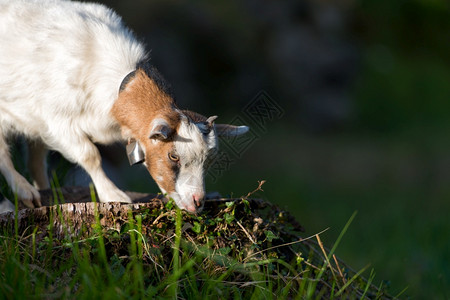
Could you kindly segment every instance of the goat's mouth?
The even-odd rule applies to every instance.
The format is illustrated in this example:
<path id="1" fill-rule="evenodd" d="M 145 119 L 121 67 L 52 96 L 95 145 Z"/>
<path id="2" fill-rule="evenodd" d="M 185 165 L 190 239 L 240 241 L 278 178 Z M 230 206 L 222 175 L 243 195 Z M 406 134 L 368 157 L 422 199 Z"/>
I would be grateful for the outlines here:
<path id="1" fill-rule="evenodd" d="M 168 198 L 173 199 L 178 207 L 190 213 L 198 214 L 199 213 L 203 210 L 204 202 L 204 198 L 203 194 L 199 194 L 187 195 L 183 196 L 176 192 L 172 192 L 167 195 Z"/>

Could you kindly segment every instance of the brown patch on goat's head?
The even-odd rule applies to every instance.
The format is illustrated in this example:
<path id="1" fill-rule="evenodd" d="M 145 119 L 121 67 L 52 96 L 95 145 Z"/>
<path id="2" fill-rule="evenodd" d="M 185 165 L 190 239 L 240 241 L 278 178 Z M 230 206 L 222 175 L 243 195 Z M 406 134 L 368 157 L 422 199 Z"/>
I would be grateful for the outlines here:
<path id="1" fill-rule="evenodd" d="M 182 110 L 183 114 L 187 116 L 189 119 L 191 121 L 195 123 L 205 122 L 207 119 L 208 118 L 196 112 L 191 111 L 187 110 Z"/>
<path id="2" fill-rule="evenodd" d="M 168 194 L 174 193 L 176 190 L 175 184 L 179 170 L 179 161 L 171 160 L 170 157 L 175 155 L 173 139 L 166 141 L 155 141 L 148 138 L 142 143 L 145 150 L 145 164 L 149 172 L 161 190 Z"/>

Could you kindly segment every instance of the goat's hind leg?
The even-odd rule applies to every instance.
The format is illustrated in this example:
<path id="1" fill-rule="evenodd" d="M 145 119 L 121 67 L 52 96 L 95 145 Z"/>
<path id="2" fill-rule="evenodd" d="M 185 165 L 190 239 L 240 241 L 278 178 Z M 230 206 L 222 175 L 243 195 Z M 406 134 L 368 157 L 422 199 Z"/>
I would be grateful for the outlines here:
<path id="1" fill-rule="evenodd" d="M 5 197 L 0 193 L 0 214 L 3 213 L 16 210 L 15 209 L 15 206 Z"/>
<path id="2" fill-rule="evenodd" d="M 28 140 L 28 168 L 31 174 L 33 180 L 33 184 L 36 188 L 41 190 L 50 188 L 50 186 L 47 174 L 47 168 L 46 159 L 48 151 L 45 144 L 39 139 L 37 140 Z"/>
<path id="3" fill-rule="evenodd" d="M 7 144 L 3 134 L 0 129 L 0 172 L 5 178 L 10 188 L 12 189 L 13 193 L 17 195 L 18 199 L 22 201 L 25 206 L 32 208 L 36 206 L 41 206 L 40 195 L 36 188 L 31 185 L 25 178 L 16 171 L 12 162 Z"/>

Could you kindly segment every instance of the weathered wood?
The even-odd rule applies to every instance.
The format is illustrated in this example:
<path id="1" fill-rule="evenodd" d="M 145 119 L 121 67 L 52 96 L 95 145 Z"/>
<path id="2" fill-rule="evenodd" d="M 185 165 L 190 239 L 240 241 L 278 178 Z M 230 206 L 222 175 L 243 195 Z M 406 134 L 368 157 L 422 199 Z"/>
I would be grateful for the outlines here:
<path id="1" fill-rule="evenodd" d="M 42 229 L 52 226 L 56 238 L 60 238 L 69 234 L 73 234 L 77 235 L 83 232 L 88 233 L 92 231 L 93 226 L 96 222 L 95 217 L 98 211 L 99 221 L 102 226 L 118 229 L 128 217 L 128 212 L 132 210 L 150 208 L 150 209 L 161 208 L 165 201 L 162 197 L 154 194 L 147 194 L 132 192 L 126 192 L 129 197 L 133 200 L 133 204 L 119 203 L 100 203 L 92 202 L 91 191 L 88 187 L 63 187 L 55 191 L 51 190 L 40 191 L 41 195 L 42 207 L 30 209 L 20 206 L 16 220 L 14 212 L 0 214 L 0 228 L 8 230 L 15 231 L 15 225 L 19 234 L 29 234 L 38 226 L 38 232 Z"/>
<path id="2" fill-rule="evenodd" d="M 55 190 L 49 189 L 40 191 L 41 197 L 41 201 L 43 206 L 49 206 L 57 204 L 72 203 L 81 203 L 92 202 L 91 192 L 90 188 L 86 187 L 81 187 L 77 186 L 73 187 L 69 186 L 70 187 L 63 187 Z M 127 191 L 126 194 L 132 199 L 133 203 L 146 203 L 150 202 L 154 199 L 163 197 L 153 194 L 149 194 L 134 192 Z M 98 195 L 96 193 L 94 198 L 98 199 Z M 55 201 L 55 193 L 57 200 L 59 201 Z"/>
<path id="3" fill-rule="evenodd" d="M 135 192 L 125 192 L 134 202 L 131 204 L 112 202 L 108 203 L 100 203 L 92 202 L 91 190 L 87 187 L 64 187 L 54 190 L 46 190 L 40 191 L 41 197 L 42 207 L 32 209 L 19 206 L 18 214 L 16 219 L 14 212 L 0 214 L 0 229 L 5 229 L 14 232 L 17 226 L 18 235 L 29 234 L 37 227 L 43 231 L 49 226 L 53 226 L 53 233 L 57 239 L 68 235 L 78 235 L 84 233 L 91 233 L 96 222 L 96 212 L 98 212 L 99 222 L 105 228 L 119 229 L 125 222 L 128 218 L 129 211 L 143 210 L 148 209 L 162 209 L 167 200 L 160 195 L 139 193 Z M 241 199 L 233 199 L 219 198 L 217 199 L 207 199 L 205 205 L 205 209 L 212 210 L 218 207 L 221 203 L 229 201 L 236 201 Z M 264 201 L 257 199 L 249 199 L 252 205 L 260 208 L 266 205 Z"/>

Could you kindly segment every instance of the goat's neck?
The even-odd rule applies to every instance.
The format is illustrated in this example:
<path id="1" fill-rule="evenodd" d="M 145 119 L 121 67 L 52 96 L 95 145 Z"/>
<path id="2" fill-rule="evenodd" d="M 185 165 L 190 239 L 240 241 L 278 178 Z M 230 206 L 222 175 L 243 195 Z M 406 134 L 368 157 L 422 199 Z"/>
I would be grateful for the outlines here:
<path id="1" fill-rule="evenodd" d="M 118 98 L 115 102 L 111 110 L 112 115 L 120 126 L 123 139 L 127 140 L 131 138 L 142 139 L 148 137 L 151 122 L 157 118 L 164 118 L 173 129 L 177 128 L 180 118 L 180 112 L 177 108 L 172 98 L 168 95 L 161 91 L 154 81 L 147 76 L 142 70 L 137 70 L 134 78 L 129 81 L 119 94 Z"/>

